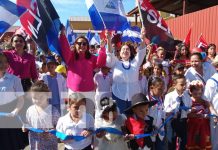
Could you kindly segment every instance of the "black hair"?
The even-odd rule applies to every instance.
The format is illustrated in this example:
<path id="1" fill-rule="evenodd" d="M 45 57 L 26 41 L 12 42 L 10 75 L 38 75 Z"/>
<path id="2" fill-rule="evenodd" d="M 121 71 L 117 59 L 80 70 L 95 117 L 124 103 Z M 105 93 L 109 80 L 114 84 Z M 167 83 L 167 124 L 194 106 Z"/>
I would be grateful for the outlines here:
<path id="1" fill-rule="evenodd" d="M 195 52 L 191 54 L 190 58 L 190 60 L 192 56 L 198 56 L 198 57 L 202 62 L 203 58 L 200 52 Z"/>
<path id="2" fill-rule="evenodd" d="M 129 47 L 130 51 L 130 58 L 128 59 L 133 60 L 134 59 L 136 51 L 135 51 L 134 47 L 131 42 L 127 42 L 123 43 L 123 44 L 121 48 L 122 50 L 122 47 L 126 45 L 127 46 Z"/>
<path id="3" fill-rule="evenodd" d="M 210 47 L 214 47 L 216 49 L 216 45 L 214 43 L 210 43 L 207 48 L 206 51 L 207 56 L 208 54 L 208 50 Z M 215 50 L 214 58 L 216 56 L 216 52 Z"/>
<path id="4" fill-rule="evenodd" d="M 163 83 L 164 85 L 164 81 L 159 77 L 150 77 L 148 81 L 148 92 L 150 92 L 150 90 L 151 86 L 155 86 L 160 83 Z"/>
<path id="5" fill-rule="evenodd" d="M 190 56 L 190 52 L 189 47 L 187 47 L 184 43 L 180 43 L 179 45 L 178 43 L 178 53 L 176 57 L 176 59 L 179 59 L 181 56 L 181 51 L 184 46 L 186 51 L 187 52 L 186 57 L 187 58 L 191 57 Z"/>
<path id="6" fill-rule="evenodd" d="M 22 39 L 24 43 L 24 48 L 22 49 L 27 49 L 27 44 L 25 39 L 22 35 L 18 34 L 14 34 L 16 35 L 13 35 L 10 42 L 12 43 L 14 38 L 17 37 L 23 38 Z"/>
<path id="7" fill-rule="evenodd" d="M 178 74 L 174 75 L 173 74 L 172 79 L 174 84 L 176 84 L 178 79 L 186 79 L 184 75 Z"/>
<path id="8" fill-rule="evenodd" d="M 90 59 L 92 55 L 89 51 L 89 43 L 88 39 L 84 36 L 82 36 L 78 37 L 75 41 L 75 45 L 77 43 L 79 39 L 84 39 L 86 42 L 87 46 L 87 50 L 85 52 L 85 57 L 86 59 Z M 79 54 L 75 46 L 75 59 L 78 60 L 79 58 Z"/>

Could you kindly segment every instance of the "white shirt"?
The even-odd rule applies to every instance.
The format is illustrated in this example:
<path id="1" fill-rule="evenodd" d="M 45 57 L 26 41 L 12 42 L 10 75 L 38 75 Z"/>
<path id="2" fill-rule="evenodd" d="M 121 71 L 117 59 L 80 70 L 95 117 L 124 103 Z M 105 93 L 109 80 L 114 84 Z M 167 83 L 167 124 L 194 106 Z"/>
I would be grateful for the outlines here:
<path id="1" fill-rule="evenodd" d="M 57 131 L 64 133 L 68 135 L 70 134 L 75 135 L 80 135 L 83 130 L 86 129 L 90 129 L 90 128 L 94 129 L 94 120 L 92 116 L 90 114 L 84 113 L 78 123 L 73 122 L 73 121 L 70 116 L 70 113 L 69 113 L 64 116 L 60 118 L 59 119 L 56 128 Z M 92 136 L 90 136 L 81 141 L 78 141 L 72 140 L 64 144 L 67 149 L 77 150 L 82 149 L 90 145 L 92 141 Z"/>
<path id="2" fill-rule="evenodd" d="M 148 85 L 147 77 L 143 75 L 141 78 L 140 80 L 139 78 L 139 82 L 140 88 L 141 89 L 140 92 L 146 95 L 147 95 Z"/>
<path id="3" fill-rule="evenodd" d="M 111 68 L 112 68 L 113 75 L 113 79 L 112 90 L 113 94 L 120 99 L 125 100 L 131 101 L 132 96 L 140 92 L 139 77 L 139 70 L 140 66 L 142 63 L 146 53 L 146 48 L 142 49 L 140 49 L 133 60 L 129 62 L 130 61 L 119 61 L 117 57 L 113 54 L 109 53 L 107 55 L 107 66 Z M 127 68 L 130 64 L 130 68 L 128 69 L 124 69 L 124 67 Z"/>
<path id="4" fill-rule="evenodd" d="M 94 75 L 94 83 L 97 85 L 96 90 L 96 94 L 102 92 L 111 92 L 112 78 L 112 74 L 110 73 L 108 73 L 105 77 L 101 71 L 99 72 Z"/>
<path id="5" fill-rule="evenodd" d="M 201 65 L 203 65 L 203 76 L 202 76 L 192 67 L 191 67 L 188 69 L 187 70 L 185 73 L 186 80 L 188 83 L 188 85 L 191 81 L 196 80 L 200 80 L 202 81 L 201 77 L 202 79 L 203 77 L 204 82 L 203 80 L 203 84 L 205 81 L 206 83 L 208 79 L 215 73 L 216 73 L 216 71 L 214 67 L 209 63 L 207 62 L 205 62 Z"/>
<path id="6" fill-rule="evenodd" d="M 218 111 L 218 84 L 214 81 L 210 79 L 209 79 L 206 84 L 205 88 L 204 95 L 205 96 L 207 101 L 211 102 L 215 110 Z M 218 81 L 218 73 L 216 73 L 210 78 L 213 78 Z"/>
<path id="7" fill-rule="evenodd" d="M 21 83 L 21 79 L 14 75 L 7 73 L 6 72 L 2 78 L 0 78 L 0 96 L 1 100 L 0 101 L 0 105 L 3 105 L 11 102 L 19 97 L 24 95 L 23 88 Z"/>
<path id="8" fill-rule="evenodd" d="M 162 98 L 159 97 L 159 99 L 157 99 L 148 95 L 145 97 L 147 97 L 149 101 L 159 100 L 157 101 L 159 102 L 155 105 L 149 108 L 149 117 L 150 115 L 153 119 L 153 125 L 157 128 L 159 128 L 162 124 L 162 119 L 165 119 L 165 115 L 163 102 Z M 164 136 L 163 136 L 159 134 L 158 135 L 161 140 L 163 140 Z M 155 141 L 156 140 L 156 136 L 154 136 L 153 138 L 152 136 L 152 141 Z M 164 128 L 161 128 L 161 131 L 164 131 Z"/>
<path id="9" fill-rule="evenodd" d="M 52 105 L 48 105 L 43 111 L 39 112 L 39 111 L 35 105 L 33 105 L 29 107 L 26 113 L 26 116 L 27 122 L 31 127 L 45 129 L 49 129 L 54 128 L 55 124 L 56 125 L 59 115 L 58 111 L 57 110 L 53 108 L 53 110 L 56 110 L 54 111 L 53 112 L 53 117 L 52 115 Z"/>
<path id="10" fill-rule="evenodd" d="M 177 113 L 179 110 L 180 103 L 181 102 L 177 101 L 177 99 L 179 96 L 176 90 L 175 88 L 175 90 L 169 93 L 165 96 L 164 105 L 164 111 L 167 113 L 173 112 L 175 109 Z M 188 93 L 189 92 L 185 91 L 182 96 L 182 98 L 183 102 L 186 107 L 190 107 L 192 106 L 192 102 L 191 98 Z M 181 118 L 187 118 L 188 111 L 182 110 L 181 113 Z"/>

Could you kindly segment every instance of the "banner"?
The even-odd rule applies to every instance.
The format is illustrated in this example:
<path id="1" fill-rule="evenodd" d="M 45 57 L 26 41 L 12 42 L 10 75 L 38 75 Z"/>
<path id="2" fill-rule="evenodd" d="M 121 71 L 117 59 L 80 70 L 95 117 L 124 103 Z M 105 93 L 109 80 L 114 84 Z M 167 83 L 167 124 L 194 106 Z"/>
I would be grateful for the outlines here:
<path id="1" fill-rule="evenodd" d="M 156 44 L 163 46 L 166 50 L 173 50 L 174 47 L 173 42 L 174 44 L 173 36 L 169 28 L 163 19 L 159 14 L 157 10 L 152 6 L 148 0 L 139 0 L 139 7 L 141 14 L 142 22 L 146 30 L 146 36 L 152 43 L 152 41 L 156 41 Z M 157 40 L 158 38 L 158 42 L 157 44 Z"/>

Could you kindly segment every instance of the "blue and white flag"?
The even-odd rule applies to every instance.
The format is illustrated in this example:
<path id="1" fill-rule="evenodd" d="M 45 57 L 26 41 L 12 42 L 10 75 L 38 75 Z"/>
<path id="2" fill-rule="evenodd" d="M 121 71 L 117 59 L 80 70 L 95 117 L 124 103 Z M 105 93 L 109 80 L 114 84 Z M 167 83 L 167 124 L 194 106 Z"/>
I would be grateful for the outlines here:
<path id="1" fill-rule="evenodd" d="M 94 35 L 89 43 L 91 45 L 100 45 L 100 37 L 98 33 L 94 33 L 96 34 Z"/>
<path id="2" fill-rule="evenodd" d="M 86 37 L 88 40 L 90 42 L 92 38 L 92 34 L 90 30 L 91 29 L 89 29 L 86 35 Z"/>
<path id="3" fill-rule="evenodd" d="M 127 19 L 125 15 L 124 6 L 123 8 L 122 0 L 86 0 L 86 3 L 88 10 L 92 23 L 94 29 L 97 30 L 102 30 L 106 29 L 111 30 L 115 30 L 119 31 L 122 29 L 122 25 L 126 24 L 127 23 Z"/>
<path id="4" fill-rule="evenodd" d="M 140 43 L 141 41 L 141 30 L 140 28 L 136 26 L 130 27 L 131 26 L 126 26 L 126 28 L 122 31 L 122 35 L 121 40 L 122 42 L 126 42 L 128 41 Z"/>
<path id="5" fill-rule="evenodd" d="M 66 27 L 66 35 L 68 40 L 71 46 L 72 45 L 73 45 L 77 37 L 77 33 L 76 35 L 73 31 L 73 28 L 72 30 L 70 24 L 69 20 L 67 20 Z"/>
<path id="6" fill-rule="evenodd" d="M 26 8 L 19 6 L 12 2 L 8 0 L 0 0 L 0 34 L 2 34 L 16 22 L 19 18 L 26 10 Z"/>

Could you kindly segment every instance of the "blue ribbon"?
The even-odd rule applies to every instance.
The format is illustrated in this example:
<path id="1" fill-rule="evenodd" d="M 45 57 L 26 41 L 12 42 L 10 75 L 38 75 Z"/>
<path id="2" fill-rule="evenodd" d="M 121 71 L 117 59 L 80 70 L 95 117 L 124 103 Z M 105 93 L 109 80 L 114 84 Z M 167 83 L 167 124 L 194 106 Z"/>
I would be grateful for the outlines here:
<path id="1" fill-rule="evenodd" d="M 40 129 L 29 127 L 25 127 L 29 130 L 33 132 L 40 133 L 48 132 L 49 133 L 54 135 L 62 140 L 68 140 L 72 139 L 76 141 L 81 141 L 85 139 L 86 137 L 78 135 L 67 135 L 58 131 L 54 130 L 49 130 L 47 131 Z M 138 139 L 150 136 L 155 136 L 153 135 L 159 134 L 164 135 L 164 131 L 161 131 L 161 127 L 162 128 L 173 118 L 176 113 L 175 110 L 163 123 L 159 128 L 151 133 L 141 134 L 139 134 L 135 135 L 135 139 Z M 124 134 L 123 132 L 115 128 L 109 127 L 101 127 L 103 128 L 98 128 L 94 131 L 93 131 L 91 135 L 93 135 L 99 133 L 103 131 L 107 131 L 105 132 L 109 133 L 123 136 Z M 0 112 L 0 116 L 7 117 L 11 114 L 10 113 Z M 183 106 L 178 109 L 187 110 L 191 108 L 184 106 Z M 24 123 L 19 115 L 15 116 L 24 124 Z M 205 114 L 208 115 L 210 117 L 218 117 L 218 116 L 211 114 Z"/>

